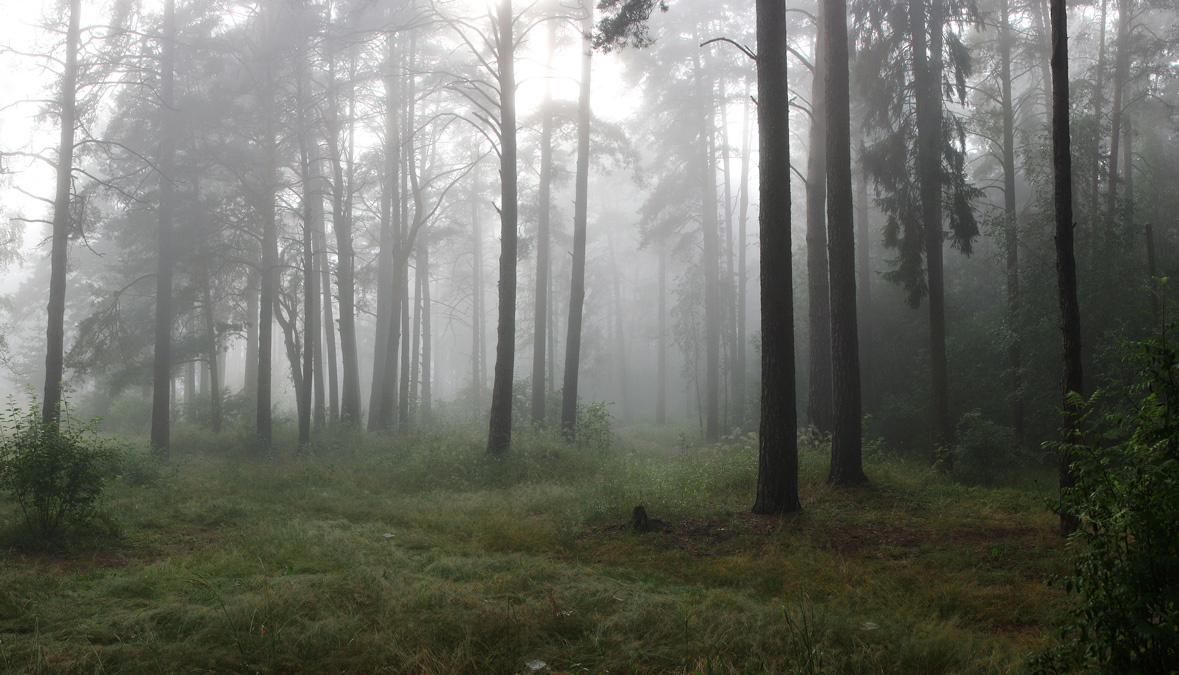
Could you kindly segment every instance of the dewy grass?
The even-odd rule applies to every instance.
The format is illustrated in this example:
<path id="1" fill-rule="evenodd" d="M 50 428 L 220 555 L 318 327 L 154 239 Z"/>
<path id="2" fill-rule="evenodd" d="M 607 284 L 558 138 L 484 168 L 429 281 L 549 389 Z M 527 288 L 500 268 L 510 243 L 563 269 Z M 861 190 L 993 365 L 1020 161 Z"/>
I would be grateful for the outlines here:
<path id="1" fill-rule="evenodd" d="M 1020 671 L 1027 653 L 1042 647 L 1064 611 L 1061 594 L 1045 580 L 1062 566 L 1061 544 L 1036 494 L 1004 489 L 959 488 L 914 467 L 870 466 L 874 485 L 851 492 L 824 487 L 822 448 L 802 454 L 804 512 L 778 519 L 747 514 L 757 467 L 747 439 L 720 446 L 666 446 L 648 437 L 609 452 L 572 448 L 540 432 L 523 433 L 507 459 L 487 459 L 478 436 L 455 432 L 398 441 L 355 435 L 325 438 L 310 452 L 285 448 L 264 459 L 249 454 L 248 439 L 222 434 L 213 445 L 186 443 L 152 486 L 113 485 L 106 508 L 125 534 L 115 542 L 46 553 L 0 549 L 0 672 L 265 672 L 518 673 L 537 659 L 554 673 L 996 673 Z M 636 536 L 624 524 L 637 503 L 664 524 L 657 532 Z M 14 515 L 5 503 L 0 520 Z"/>

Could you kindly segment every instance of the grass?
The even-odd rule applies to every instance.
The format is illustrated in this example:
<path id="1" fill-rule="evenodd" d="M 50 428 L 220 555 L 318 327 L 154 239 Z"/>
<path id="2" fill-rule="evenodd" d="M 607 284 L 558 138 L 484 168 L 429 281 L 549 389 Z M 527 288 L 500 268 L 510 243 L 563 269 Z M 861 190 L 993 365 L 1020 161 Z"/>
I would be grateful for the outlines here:
<path id="1" fill-rule="evenodd" d="M 803 513 L 780 518 L 750 515 L 757 454 L 749 438 L 704 448 L 643 428 L 609 451 L 570 447 L 540 433 L 519 432 L 510 457 L 499 461 L 483 455 L 479 434 L 456 431 L 393 441 L 344 435 L 319 440 L 311 453 L 252 458 L 242 435 L 178 434 L 173 459 L 146 487 L 113 484 L 105 508 L 119 538 L 81 537 L 37 549 L 11 527 L 0 543 L 0 670 L 37 673 L 201 672 L 518 673 L 543 660 L 551 673 L 1019 673 L 1027 654 L 1046 645 L 1065 608 L 1061 591 L 1045 582 L 1064 566 L 1062 546 L 1040 496 L 1026 489 L 964 488 L 939 479 L 922 468 L 893 463 L 870 463 L 871 487 L 839 491 L 822 485 L 826 459 L 814 448 L 802 452 Z M 637 503 L 664 523 L 659 531 L 636 536 L 624 524 Z M 0 504 L 0 522 L 17 523 L 12 505 Z"/>

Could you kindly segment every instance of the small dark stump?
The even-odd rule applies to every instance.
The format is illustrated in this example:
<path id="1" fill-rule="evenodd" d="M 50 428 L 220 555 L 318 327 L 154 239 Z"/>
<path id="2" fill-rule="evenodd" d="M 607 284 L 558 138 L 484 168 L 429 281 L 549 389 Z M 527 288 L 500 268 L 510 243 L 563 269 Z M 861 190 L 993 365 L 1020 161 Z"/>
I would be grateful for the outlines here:
<path id="1" fill-rule="evenodd" d="M 649 518 L 644 506 L 640 505 L 634 507 L 632 514 L 631 527 L 634 533 L 646 533 L 660 529 L 663 524 L 661 520 Z"/>

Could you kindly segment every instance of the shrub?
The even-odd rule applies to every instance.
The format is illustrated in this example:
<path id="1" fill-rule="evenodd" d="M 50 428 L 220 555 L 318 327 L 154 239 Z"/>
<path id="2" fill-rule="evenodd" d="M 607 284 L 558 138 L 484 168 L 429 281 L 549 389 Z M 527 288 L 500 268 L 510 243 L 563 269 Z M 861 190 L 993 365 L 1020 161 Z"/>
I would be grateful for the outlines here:
<path id="1" fill-rule="evenodd" d="M 96 508 L 107 480 L 111 477 L 109 467 L 118 465 L 118 450 L 97 434 L 98 418 L 83 424 L 71 418 L 63 404 L 60 422 L 43 423 L 36 398 L 23 411 L 10 397 L 8 409 L 0 417 L 9 435 L 0 442 L 0 491 L 7 492 L 19 506 L 27 527 L 33 532 L 48 537 L 58 532 L 63 525 L 85 523 L 96 515 Z"/>
<path id="2" fill-rule="evenodd" d="M 606 407 L 613 404 L 602 402 L 578 406 L 578 412 L 575 438 L 579 446 L 586 448 L 605 452 L 611 449 L 613 441 L 613 417 Z"/>
<path id="3" fill-rule="evenodd" d="M 1027 464 L 1029 460 L 1019 450 L 1013 430 L 985 419 L 981 413 L 974 411 L 965 414 L 959 423 L 955 435 L 956 441 L 950 451 L 952 458 L 952 474 L 955 479 L 968 484 L 991 484 L 1008 471 Z"/>
<path id="4" fill-rule="evenodd" d="M 1179 326 L 1173 325 L 1158 336 L 1130 346 L 1128 354 L 1137 371 L 1134 383 L 1114 388 L 1113 396 L 1090 399 L 1085 419 L 1092 419 L 1097 400 L 1121 403 L 1103 417 L 1102 431 L 1070 444 L 1054 444 L 1055 449 L 1069 455 L 1076 486 L 1063 491 L 1057 508 L 1080 523 L 1073 537 L 1082 543 L 1064 587 L 1078 599 L 1060 647 L 1040 656 L 1035 664 L 1039 672 L 1171 673 L 1179 662 L 1179 343 L 1173 337 Z"/>

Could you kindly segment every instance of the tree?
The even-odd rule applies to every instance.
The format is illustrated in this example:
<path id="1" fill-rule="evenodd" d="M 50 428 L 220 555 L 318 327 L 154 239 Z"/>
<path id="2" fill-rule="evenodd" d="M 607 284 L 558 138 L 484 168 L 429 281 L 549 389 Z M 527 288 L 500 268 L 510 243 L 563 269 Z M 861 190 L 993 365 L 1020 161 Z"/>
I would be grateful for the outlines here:
<path id="1" fill-rule="evenodd" d="M 760 229 L 761 249 L 762 380 L 757 489 L 753 512 L 765 514 L 792 512 L 801 508 L 798 496 L 798 470 L 790 217 L 789 132 L 785 1 L 781 0 L 757 0 L 757 69 L 758 89 Z"/>
<path id="2" fill-rule="evenodd" d="M 62 73 L 59 105 L 60 142 L 56 163 L 56 187 L 52 228 L 51 261 L 45 364 L 46 369 L 42 417 L 44 424 L 56 423 L 60 418 L 64 361 L 64 325 L 68 240 L 71 227 L 71 205 L 75 126 L 77 121 L 76 101 L 78 81 L 78 59 L 81 9 L 79 0 L 69 0 L 65 49 L 65 65 Z"/>
<path id="3" fill-rule="evenodd" d="M 544 97 L 541 107 L 540 169 L 538 198 L 539 206 L 537 225 L 536 278 L 534 309 L 531 418 L 534 424 L 544 423 L 546 390 L 545 373 L 546 341 L 548 330 L 548 315 L 550 275 L 550 224 L 551 206 L 553 121 L 551 81 L 557 31 L 557 22 L 551 18 L 548 22 L 546 66 L 550 76 L 545 80 Z"/>
<path id="4" fill-rule="evenodd" d="M 157 454 L 166 458 L 170 447 L 170 411 L 172 384 L 172 362 L 171 351 L 173 318 L 172 297 L 172 239 L 174 196 L 172 168 L 175 144 L 174 58 L 176 37 L 175 12 L 175 0 L 165 0 L 161 45 L 160 78 L 160 143 L 158 155 L 158 181 L 159 185 L 157 269 L 151 444 Z"/>
<path id="5" fill-rule="evenodd" d="M 576 430 L 578 385 L 585 290 L 586 245 L 588 210 L 588 183 L 591 111 L 590 104 L 591 85 L 593 8 L 588 1 L 583 0 L 582 7 L 584 12 L 580 86 L 578 104 L 577 152 L 575 180 L 574 243 L 563 387 L 561 429 L 566 438 L 573 440 Z"/>
<path id="6" fill-rule="evenodd" d="M 1073 245 L 1072 165 L 1070 131 L 1067 32 L 1067 16 L 1065 0 L 1051 0 L 1052 52 L 1051 58 L 1053 107 L 1052 112 L 1052 153 L 1054 198 L 1056 262 L 1058 291 L 1061 319 L 1063 366 L 1061 382 L 1063 414 L 1062 427 L 1066 435 L 1066 444 L 1076 442 L 1081 400 L 1082 376 L 1079 307 L 1077 295 L 1076 266 Z M 1075 483 L 1070 467 L 1068 452 L 1061 452 L 1059 463 L 1061 493 L 1067 492 Z M 1069 512 L 1062 512 L 1060 527 L 1063 535 L 1068 535 L 1077 528 L 1077 521 Z"/>
<path id="7" fill-rule="evenodd" d="M 829 248 L 832 382 L 832 441 L 831 464 L 827 482 L 839 485 L 859 484 L 867 480 L 862 468 L 861 447 L 861 393 L 856 296 L 856 271 L 850 135 L 850 90 L 845 0 L 822 0 L 819 32 L 826 37 L 818 42 L 825 46 L 827 136 L 826 141 L 827 220 Z"/>
<path id="8" fill-rule="evenodd" d="M 806 201 L 806 243 L 810 365 L 807 404 L 807 421 L 822 433 L 831 433 L 833 420 L 831 340 L 832 328 L 830 275 L 828 262 L 827 163 L 828 110 L 825 98 L 828 75 L 827 30 L 825 23 L 826 1 L 820 0 L 815 14 L 816 26 L 815 51 L 812 65 L 811 118 L 807 158 Z"/>

